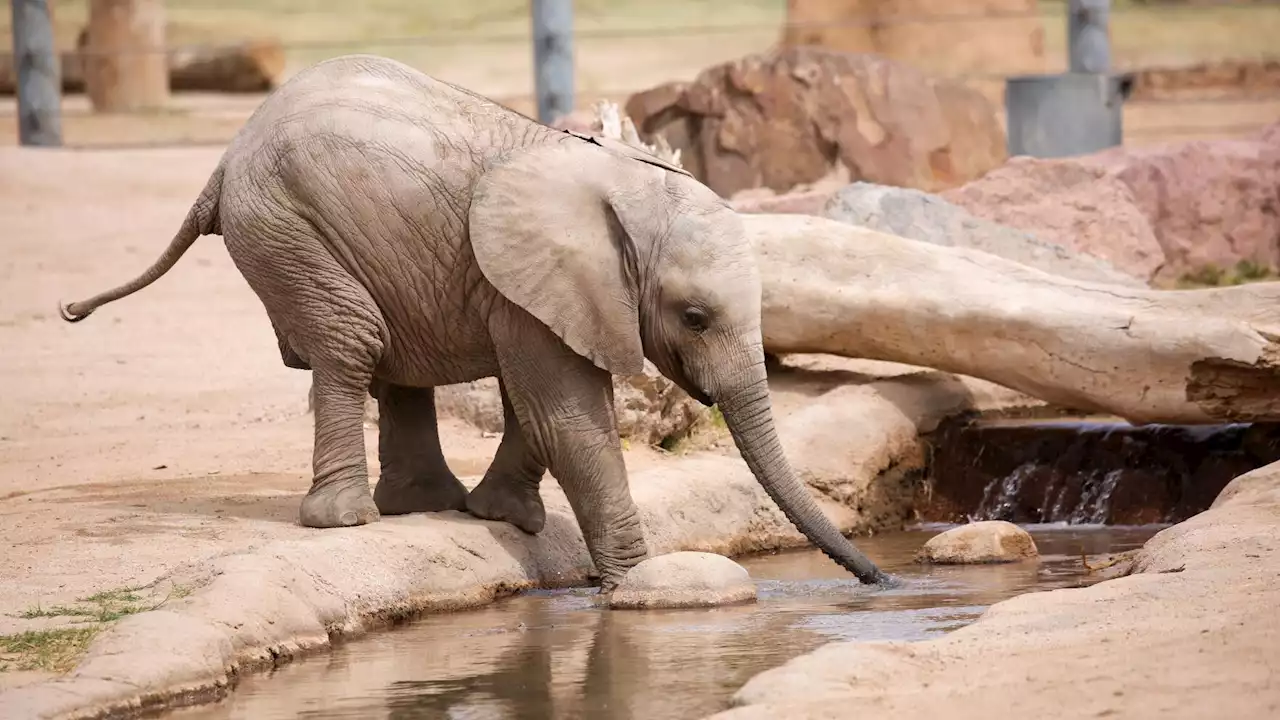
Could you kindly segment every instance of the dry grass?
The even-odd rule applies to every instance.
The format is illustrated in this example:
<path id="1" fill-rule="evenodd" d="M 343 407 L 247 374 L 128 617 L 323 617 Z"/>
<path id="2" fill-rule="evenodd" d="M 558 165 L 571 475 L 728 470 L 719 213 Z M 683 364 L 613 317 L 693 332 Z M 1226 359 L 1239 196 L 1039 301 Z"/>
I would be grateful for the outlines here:
<path id="1" fill-rule="evenodd" d="M 65 619 L 69 625 L 35 630 L 0 636 L 0 672 L 12 670 L 25 671 L 66 672 L 76 665 L 94 638 L 112 623 L 127 616 L 156 609 L 171 600 L 186 597 L 190 591 L 188 587 L 175 585 L 158 601 L 151 588 L 128 587 L 102 591 L 79 599 L 75 605 L 34 606 L 18 614 L 20 618 L 28 620 L 51 618 Z"/>
<path id="2" fill-rule="evenodd" d="M 0 672 L 11 670 L 24 671 L 67 672 L 75 666 L 95 636 L 105 628 L 101 623 L 82 626 L 47 629 L 0 636 Z"/>

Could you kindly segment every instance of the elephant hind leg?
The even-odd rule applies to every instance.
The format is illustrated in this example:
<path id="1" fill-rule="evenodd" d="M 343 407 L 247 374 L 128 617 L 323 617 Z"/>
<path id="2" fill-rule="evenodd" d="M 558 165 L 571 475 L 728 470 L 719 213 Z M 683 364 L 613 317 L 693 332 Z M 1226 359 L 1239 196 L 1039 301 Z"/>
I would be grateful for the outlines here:
<path id="1" fill-rule="evenodd" d="M 276 336 L 283 364 L 290 369 L 308 370 L 312 369 L 309 363 L 302 359 L 289 343 L 287 338 L 277 325 L 273 321 L 272 326 Z"/>
<path id="2" fill-rule="evenodd" d="M 313 479 L 311 488 L 301 503 L 299 519 L 302 525 L 315 528 L 325 528 L 361 525 L 378 521 L 380 514 L 370 494 L 363 431 L 364 400 L 368 387 L 352 383 L 345 373 L 325 365 L 320 365 L 312 371 L 315 402 L 315 439 L 313 453 Z"/>
<path id="3" fill-rule="evenodd" d="M 547 468 L 538 460 L 524 435 L 504 385 L 499 383 L 504 413 L 504 429 L 502 439 L 493 461 L 481 481 L 466 498 L 466 508 L 471 514 L 483 519 L 508 522 L 526 533 L 537 535 L 545 526 L 545 509 L 538 488 Z"/>
<path id="4" fill-rule="evenodd" d="M 300 506 L 299 522 L 306 527 L 325 528 L 360 525 L 377 521 L 380 516 L 370 492 L 363 423 L 365 402 L 375 369 L 382 358 L 388 331 L 380 311 L 367 290 L 336 261 L 311 225 L 291 215 L 239 214 L 228 210 L 223 217 L 224 240 L 230 255 L 264 306 L 281 343 L 282 357 L 288 353 L 311 367 L 314 408 L 313 477 L 311 487 Z"/>
<path id="5" fill-rule="evenodd" d="M 381 474 L 374 490 L 373 498 L 381 514 L 389 515 L 466 509 L 467 490 L 447 466 L 441 446 L 434 402 L 434 388 L 413 388 L 375 380 L 369 390 L 379 403 L 379 455 Z"/>

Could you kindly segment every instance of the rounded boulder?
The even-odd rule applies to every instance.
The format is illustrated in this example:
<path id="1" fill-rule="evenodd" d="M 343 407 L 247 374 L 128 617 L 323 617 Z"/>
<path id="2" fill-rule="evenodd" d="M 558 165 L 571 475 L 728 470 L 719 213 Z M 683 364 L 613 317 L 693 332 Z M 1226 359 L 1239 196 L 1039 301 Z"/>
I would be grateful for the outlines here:
<path id="1" fill-rule="evenodd" d="M 939 564 L 976 564 L 1009 563 L 1038 558 L 1038 550 L 1032 537 L 1028 532 L 1012 523 L 1004 521 L 979 521 L 953 528 L 931 538 L 916 555 L 916 562 Z"/>
<path id="2" fill-rule="evenodd" d="M 632 568 L 613 592 L 609 602 L 611 609 L 645 609 L 710 607 L 752 602 L 756 600 L 756 587 L 745 568 L 727 557 L 712 553 L 684 551 L 648 558 Z"/>

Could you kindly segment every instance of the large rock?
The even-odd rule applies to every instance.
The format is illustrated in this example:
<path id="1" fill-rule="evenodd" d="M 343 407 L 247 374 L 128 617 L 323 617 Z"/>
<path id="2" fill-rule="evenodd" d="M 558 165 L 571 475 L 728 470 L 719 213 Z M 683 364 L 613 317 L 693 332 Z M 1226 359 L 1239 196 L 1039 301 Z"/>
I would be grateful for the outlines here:
<path id="1" fill-rule="evenodd" d="M 1005 158 L 1005 138 L 994 107 L 983 95 L 955 81 L 928 77 L 912 67 L 872 55 L 860 55 L 802 47 L 749 56 L 704 70 L 691 83 L 670 83 L 633 95 L 625 108 L 645 139 L 659 134 L 675 149 L 680 150 L 683 166 L 725 198 L 749 188 L 764 187 L 779 192 L 834 176 L 934 191 L 963 183 L 999 165 Z"/>
<path id="2" fill-rule="evenodd" d="M 1166 265 L 1161 275 L 1171 279 L 1206 266 L 1230 269 L 1243 260 L 1274 268 L 1280 265 L 1280 142 L 1269 140 L 1270 130 L 1255 137 L 1236 140 L 1193 141 L 1148 147 L 1118 148 L 1086 158 L 1085 162 L 1128 186 L 1139 209 L 1146 216 L 1163 251 Z"/>
<path id="3" fill-rule="evenodd" d="M 788 0 L 783 44 L 817 46 L 843 51 L 874 53 L 913 65 L 930 72 L 982 75 L 1016 74 L 1043 71 L 1045 64 L 1044 31 L 1038 0 Z M 931 18 L 935 21 L 903 22 L 904 18 Z"/>
<path id="4" fill-rule="evenodd" d="M 1128 274 L 1149 281 L 1161 270 L 1165 261 L 1164 252 L 1147 217 L 1141 210 L 1129 186 L 1102 168 L 1077 160 L 1043 160 L 1020 156 L 1010 159 L 1007 164 L 964 186 L 943 192 L 941 197 L 983 219 L 1033 233 L 1038 238 L 1082 254 L 1101 258 Z"/>
<path id="5" fill-rule="evenodd" d="M 916 556 L 917 562 L 937 564 L 985 564 L 1018 562 L 1038 557 L 1038 551 L 1033 539 L 1025 530 L 1009 522 L 996 520 L 975 522 L 953 528 L 931 538 Z"/>
<path id="6" fill-rule="evenodd" d="M 754 602 L 757 596 L 756 587 L 745 568 L 727 557 L 713 553 L 685 551 L 651 557 L 633 567 L 614 591 L 609 601 L 610 607 L 617 609 L 644 609 L 709 607 Z"/>
<path id="7" fill-rule="evenodd" d="M 614 376 L 614 402 L 620 437 L 634 442 L 655 445 L 667 438 L 678 438 L 687 433 L 707 412 L 706 408 L 657 371 L 655 367 L 646 361 L 644 372 L 637 376 Z M 436 388 L 436 408 L 439 415 L 461 419 L 487 432 L 501 432 L 503 428 L 503 412 L 497 380 L 492 378 Z"/>
<path id="8" fill-rule="evenodd" d="M 889 187 L 860 182 L 852 184 L 835 193 L 824 206 L 821 214 L 828 218 L 935 245 L 965 247 L 991 253 L 1053 274 L 1080 280 L 1140 287 L 1146 283 L 1116 269 L 1104 260 L 1070 251 L 1059 245 L 1040 240 L 1033 234 L 981 219 L 937 196 L 912 189 Z"/>
<path id="9" fill-rule="evenodd" d="M 942 197 L 988 220 L 1033 232 L 1041 239 L 1106 259 L 1125 272 L 1167 284 L 1210 265 L 1227 271 L 1245 260 L 1269 268 L 1280 266 L 1280 127 L 1277 123 L 1253 137 L 1234 140 L 1192 141 L 1137 148 L 1121 147 L 1084 157 L 1063 159 L 1016 158 L 978 180 L 942 193 Z"/>

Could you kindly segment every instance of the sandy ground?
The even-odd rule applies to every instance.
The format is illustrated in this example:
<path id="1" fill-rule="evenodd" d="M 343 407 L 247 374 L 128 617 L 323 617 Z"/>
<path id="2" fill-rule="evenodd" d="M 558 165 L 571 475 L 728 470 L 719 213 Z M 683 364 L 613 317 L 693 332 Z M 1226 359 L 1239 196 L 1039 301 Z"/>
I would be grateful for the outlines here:
<path id="1" fill-rule="evenodd" d="M 714 716 L 718 720 L 847 718 L 851 711 L 905 720 L 945 717 L 962 720 L 1002 717 L 1037 718 L 1234 718 L 1258 720 L 1280 717 L 1280 618 L 1275 611 L 1280 593 L 1280 465 L 1271 465 L 1235 479 L 1209 510 L 1158 534 L 1139 551 L 1125 576 L 1085 588 L 1028 594 L 994 605 L 976 623 L 935 640 L 915 643 L 833 643 L 753 678 L 733 698 L 740 707 Z"/>

